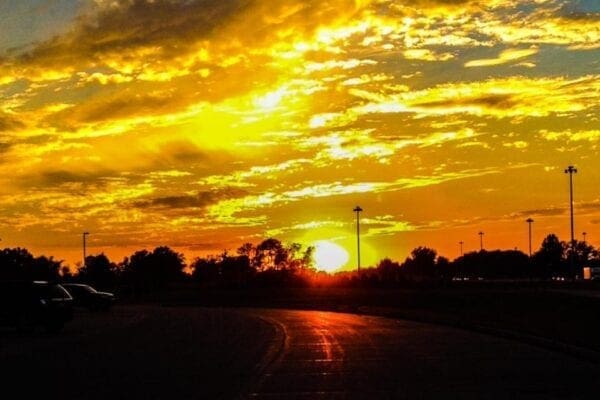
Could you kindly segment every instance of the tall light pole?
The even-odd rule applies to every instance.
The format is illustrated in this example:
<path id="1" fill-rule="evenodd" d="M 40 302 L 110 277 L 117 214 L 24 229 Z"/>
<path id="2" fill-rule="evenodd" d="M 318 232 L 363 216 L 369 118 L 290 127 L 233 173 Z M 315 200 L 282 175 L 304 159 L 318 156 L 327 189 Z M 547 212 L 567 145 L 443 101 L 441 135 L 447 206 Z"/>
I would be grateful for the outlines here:
<path id="1" fill-rule="evenodd" d="M 532 253 L 532 223 L 535 221 L 531 218 L 529 218 L 525 221 L 528 223 L 528 227 L 529 251 L 529 256 L 531 259 Z"/>
<path id="2" fill-rule="evenodd" d="M 356 214 L 356 218 L 357 238 L 357 262 L 358 272 L 360 273 L 361 260 L 360 253 L 360 214 L 363 210 L 360 206 L 356 206 L 353 210 Z"/>
<path id="3" fill-rule="evenodd" d="M 572 166 L 568 166 L 564 172 L 569 175 L 570 199 L 570 214 L 571 236 L 571 246 L 573 247 L 575 242 L 574 233 L 574 213 L 573 206 L 574 208 L 573 197 L 573 173 L 577 173 L 577 169 Z"/>
<path id="4" fill-rule="evenodd" d="M 464 242 L 463 241 L 459 241 L 460 251 L 460 255 L 462 258 L 463 254 L 463 246 Z"/>
<path id="5" fill-rule="evenodd" d="M 89 232 L 85 231 L 87 232 L 83 232 L 82 236 L 83 240 L 83 263 L 82 265 L 84 269 L 86 266 L 86 238 L 88 234 L 89 236 Z"/>
<path id="6" fill-rule="evenodd" d="M 574 226 L 574 212 L 573 207 L 574 209 L 573 194 L 573 174 L 578 172 L 574 166 L 570 165 L 564 170 L 565 174 L 569 174 L 570 203 L 570 218 L 571 238 L 570 245 L 571 251 L 569 256 L 571 269 L 573 270 L 575 269 L 574 256 L 575 247 Z"/>
<path id="7" fill-rule="evenodd" d="M 481 231 L 478 233 L 480 237 L 480 251 L 483 251 L 483 237 L 484 233 L 485 232 Z"/>

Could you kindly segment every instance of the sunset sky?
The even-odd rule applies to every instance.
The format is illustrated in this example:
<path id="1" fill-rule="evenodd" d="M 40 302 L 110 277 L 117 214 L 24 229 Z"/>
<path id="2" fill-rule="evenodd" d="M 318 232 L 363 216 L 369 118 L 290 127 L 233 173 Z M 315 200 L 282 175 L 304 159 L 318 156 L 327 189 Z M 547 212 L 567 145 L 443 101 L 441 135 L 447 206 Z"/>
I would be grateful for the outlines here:
<path id="1" fill-rule="evenodd" d="M 572 163 L 580 171 L 574 178 L 577 238 L 586 230 L 589 243 L 600 245 L 600 3 L 596 0 L 565 1 L 545 0 L 401 0 L 0 0 L 0 246 L 25 247 L 37 255 L 52 255 L 73 266 L 81 260 L 81 232 L 88 231 L 89 254 L 104 252 L 115 262 L 137 250 L 165 244 L 186 254 L 187 260 L 271 237 L 308 244 L 324 240 L 336 243 L 351 253 L 347 268 L 355 267 L 355 205 L 362 206 L 363 266 L 387 256 L 402 261 L 415 246 L 429 246 L 453 260 L 463 240 L 465 251 L 480 249 L 478 231 L 484 231 L 484 248 L 527 249 L 527 217 L 533 217 L 534 247 L 551 231 L 566 241 L 569 237 L 569 185 L 563 169 Z"/>

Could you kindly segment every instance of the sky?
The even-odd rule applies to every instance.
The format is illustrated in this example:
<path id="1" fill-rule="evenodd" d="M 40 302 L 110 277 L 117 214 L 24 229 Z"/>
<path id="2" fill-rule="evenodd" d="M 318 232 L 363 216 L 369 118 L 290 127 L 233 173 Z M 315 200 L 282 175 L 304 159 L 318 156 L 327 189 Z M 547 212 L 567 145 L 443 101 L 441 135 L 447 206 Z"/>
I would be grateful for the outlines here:
<path id="1" fill-rule="evenodd" d="M 479 249 L 481 231 L 485 249 L 528 249 L 527 218 L 532 218 L 534 250 L 549 232 L 569 240 L 569 177 L 563 169 L 574 164 L 575 237 L 599 246 L 600 237 L 600 2 L 590 1 L 528 0 L 303 0 L 0 0 L 0 246 L 27 248 L 35 254 L 51 255 L 74 267 L 81 260 L 82 232 L 88 231 L 88 254 L 104 252 L 115 262 L 137 250 L 167 245 L 185 254 L 188 262 L 197 256 L 236 250 L 244 242 L 258 243 L 267 237 L 310 245 L 323 240 L 334 243 L 349 251 L 348 270 L 356 265 L 356 217 L 352 209 L 360 204 L 362 265 L 372 265 L 386 256 L 401 261 L 417 246 L 428 246 L 451 259 L 458 257 L 462 240 L 465 252 Z"/>

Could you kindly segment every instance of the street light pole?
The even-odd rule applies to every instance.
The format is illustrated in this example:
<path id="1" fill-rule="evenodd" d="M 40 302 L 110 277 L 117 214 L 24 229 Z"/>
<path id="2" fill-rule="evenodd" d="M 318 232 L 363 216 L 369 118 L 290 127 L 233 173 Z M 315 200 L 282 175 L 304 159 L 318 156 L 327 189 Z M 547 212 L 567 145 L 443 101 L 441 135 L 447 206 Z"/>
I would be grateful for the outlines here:
<path id="1" fill-rule="evenodd" d="M 363 210 L 360 206 L 356 206 L 353 210 L 356 214 L 357 239 L 357 265 L 358 273 L 360 273 L 361 260 L 360 253 L 360 214 Z"/>
<path id="2" fill-rule="evenodd" d="M 463 243 L 464 243 L 463 241 L 459 241 L 460 251 L 460 255 L 462 258 L 463 254 Z"/>
<path id="3" fill-rule="evenodd" d="M 528 223 L 528 230 L 529 236 L 528 234 L 529 242 L 529 256 L 531 259 L 532 253 L 532 223 L 535 221 L 531 218 L 529 218 L 525 221 Z"/>
<path id="4" fill-rule="evenodd" d="M 87 232 L 83 232 L 82 236 L 83 238 L 83 263 L 82 265 L 84 269 L 86 266 L 86 238 L 88 234 L 89 236 L 89 232 L 85 231 Z"/>
<path id="5" fill-rule="evenodd" d="M 480 237 L 480 251 L 483 251 L 483 238 L 484 232 L 481 231 L 478 233 Z"/>
<path id="6" fill-rule="evenodd" d="M 572 166 L 568 166 L 564 172 L 569 175 L 570 199 L 570 210 L 571 244 L 572 248 L 575 242 L 574 233 L 574 213 L 573 206 L 574 208 L 573 199 L 573 173 L 577 173 L 577 169 Z"/>
<path id="7" fill-rule="evenodd" d="M 575 269 L 574 254 L 575 248 L 574 225 L 574 218 L 573 187 L 573 174 L 577 173 L 577 169 L 573 166 L 570 165 L 563 171 L 567 174 L 569 174 L 570 201 L 570 220 L 571 238 L 570 245 L 571 251 L 569 256 L 571 269 L 573 270 Z"/>

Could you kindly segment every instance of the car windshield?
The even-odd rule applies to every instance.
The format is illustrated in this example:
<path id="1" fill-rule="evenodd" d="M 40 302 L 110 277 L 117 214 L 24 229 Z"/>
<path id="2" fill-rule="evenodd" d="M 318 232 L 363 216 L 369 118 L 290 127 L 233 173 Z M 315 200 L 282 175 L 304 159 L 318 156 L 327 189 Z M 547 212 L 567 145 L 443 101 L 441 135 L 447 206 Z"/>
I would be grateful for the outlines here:
<path id="1" fill-rule="evenodd" d="M 72 293 L 76 295 L 79 294 L 92 293 L 96 293 L 96 290 L 92 287 L 87 285 L 81 284 L 64 284 L 65 288 Z"/>
<path id="2" fill-rule="evenodd" d="M 82 289 L 86 291 L 91 293 L 95 293 L 96 291 L 95 289 L 90 286 L 86 285 L 81 285 Z"/>
<path id="3" fill-rule="evenodd" d="M 71 296 L 67 290 L 61 286 L 59 285 L 53 285 L 49 287 L 49 293 L 52 298 L 56 298 L 69 299 L 71 298 Z"/>

